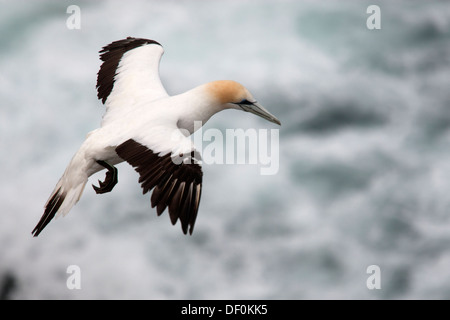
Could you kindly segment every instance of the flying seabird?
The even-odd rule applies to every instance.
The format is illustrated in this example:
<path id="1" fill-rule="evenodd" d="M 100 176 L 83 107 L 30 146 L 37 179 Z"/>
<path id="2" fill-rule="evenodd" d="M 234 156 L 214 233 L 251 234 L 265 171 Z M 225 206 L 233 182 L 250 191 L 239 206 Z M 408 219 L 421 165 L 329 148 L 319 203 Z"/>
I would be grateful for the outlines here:
<path id="1" fill-rule="evenodd" d="M 36 238 L 55 216 L 66 215 L 79 200 L 89 177 L 103 169 L 107 170 L 104 182 L 99 180 L 99 186 L 93 185 L 95 192 L 99 194 L 110 192 L 118 181 L 118 170 L 113 166 L 126 160 L 140 174 L 139 180 L 144 194 L 152 190 L 151 206 L 155 208 L 159 217 L 167 207 L 172 225 L 180 220 L 183 233 L 192 233 L 198 211 L 202 188 L 202 171 L 200 163 L 201 159 L 189 136 L 198 128 L 194 128 L 194 121 L 200 121 L 203 125 L 213 114 L 226 109 L 235 109 L 253 113 L 280 126 L 280 121 L 257 102 L 244 86 L 232 80 L 220 80 L 204 84 L 179 95 L 169 96 L 161 83 L 159 75 L 159 63 L 164 51 L 162 45 L 156 41 L 147 39 L 129 37 L 114 42 L 102 48 L 99 55 L 102 62 L 97 78 L 97 96 L 107 108 L 99 128 L 87 134 L 87 138 L 73 157 L 46 203 L 44 213 L 32 233 Z"/>

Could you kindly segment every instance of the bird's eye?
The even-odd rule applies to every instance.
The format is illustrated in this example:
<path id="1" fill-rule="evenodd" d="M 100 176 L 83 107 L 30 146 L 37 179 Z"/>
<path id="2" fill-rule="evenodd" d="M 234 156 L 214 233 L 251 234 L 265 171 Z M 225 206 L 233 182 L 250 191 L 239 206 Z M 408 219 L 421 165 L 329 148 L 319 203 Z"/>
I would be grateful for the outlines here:
<path id="1" fill-rule="evenodd" d="M 246 99 L 245 99 L 243 100 L 237 104 L 241 105 L 250 105 L 254 104 Z"/>

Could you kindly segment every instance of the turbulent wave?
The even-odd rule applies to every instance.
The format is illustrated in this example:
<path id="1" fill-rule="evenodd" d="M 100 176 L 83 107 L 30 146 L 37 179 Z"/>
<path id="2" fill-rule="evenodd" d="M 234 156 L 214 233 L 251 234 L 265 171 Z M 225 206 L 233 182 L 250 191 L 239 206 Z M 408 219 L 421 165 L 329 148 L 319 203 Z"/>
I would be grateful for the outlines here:
<path id="1" fill-rule="evenodd" d="M 66 28 L 67 6 L 49 1 L 3 1 L 0 16 L 0 93 L 2 97 L 0 124 L 1 165 L 0 202 L 0 295 L 6 298 L 34 298 L 177 299 L 190 298 L 261 299 L 357 298 L 372 299 L 450 298 L 450 196 L 450 123 L 449 108 L 450 42 L 450 5 L 445 1 L 376 1 L 381 10 L 381 30 L 366 29 L 368 1 L 215 1 L 134 1 L 74 2 L 81 8 L 81 30 L 70 30 Z M 67 217 L 52 222 L 37 240 L 30 234 L 54 185 L 87 132 L 99 126 L 103 109 L 95 94 L 95 79 L 99 67 L 98 50 L 107 43 L 128 36 L 147 37 L 161 42 L 165 49 L 160 72 L 166 88 L 172 95 L 213 79 L 233 79 L 245 84 L 263 105 L 280 119 L 280 171 L 274 176 L 261 176 L 253 165 L 204 165 L 204 189 L 194 236 L 184 237 L 178 225 L 173 228 L 166 213 L 157 218 L 147 196 L 142 196 L 135 171 L 126 165 L 119 165 L 119 183 L 111 194 L 99 196 L 88 191 Z M 210 120 L 205 128 L 267 128 L 272 125 L 248 114 L 226 111 Z M 76 264 L 82 271 L 81 290 L 68 290 L 66 267 Z M 369 290 L 366 285 L 369 265 L 381 267 L 381 290 Z"/>

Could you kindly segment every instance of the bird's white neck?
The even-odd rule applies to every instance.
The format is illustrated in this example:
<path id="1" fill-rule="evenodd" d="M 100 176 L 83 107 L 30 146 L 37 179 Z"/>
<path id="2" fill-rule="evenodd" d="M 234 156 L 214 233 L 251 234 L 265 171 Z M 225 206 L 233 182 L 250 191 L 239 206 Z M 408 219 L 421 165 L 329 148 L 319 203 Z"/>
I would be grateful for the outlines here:
<path id="1" fill-rule="evenodd" d="M 188 130 L 191 134 L 200 127 L 198 126 L 194 126 L 195 121 L 200 121 L 202 125 L 203 125 L 216 113 L 226 109 L 234 108 L 233 104 L 225 103 L 224 102 L 223 98 L 214 93 L 211 88 L 214 89 L 214 85 L 219 81 L 215 81 L 201 85 L 186 92 L 180 95 L 180 98 L 184 99 L 185 103 L 183 106 L 183 112 L 180 113 L 180 117 L 178 121 L 178 127 L 184 129 Z"/>

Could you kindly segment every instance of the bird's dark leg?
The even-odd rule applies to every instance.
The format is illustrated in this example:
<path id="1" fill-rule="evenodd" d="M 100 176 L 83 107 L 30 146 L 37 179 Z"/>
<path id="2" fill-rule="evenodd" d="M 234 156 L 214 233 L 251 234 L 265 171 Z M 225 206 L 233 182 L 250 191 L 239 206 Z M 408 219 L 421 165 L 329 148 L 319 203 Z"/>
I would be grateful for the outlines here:
<path id="1" fill-rule="evenodd" d="M 106 174 L 105 180 L 103 182 L 99 180 L 99 187 L 92 185 L 94 189 L 97 194 L 101 194 L 106 193 L 111 191 L 118 182 L 118 172 L 117 168 L 111 165 L 106 162 L 101 160 L 97 160 L 96 162 L 108 170 Z"/>

